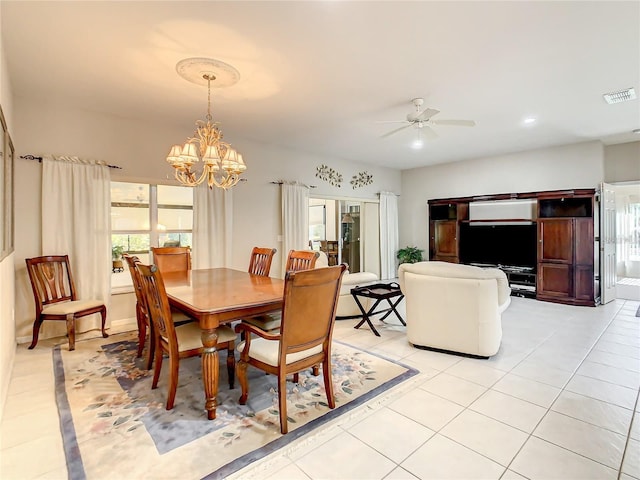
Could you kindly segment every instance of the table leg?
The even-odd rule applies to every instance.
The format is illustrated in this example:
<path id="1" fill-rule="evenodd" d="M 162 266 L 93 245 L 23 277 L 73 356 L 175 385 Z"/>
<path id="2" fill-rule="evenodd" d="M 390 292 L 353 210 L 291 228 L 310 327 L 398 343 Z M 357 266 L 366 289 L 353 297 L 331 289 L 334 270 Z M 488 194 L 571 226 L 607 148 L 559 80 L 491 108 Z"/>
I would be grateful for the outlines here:
<path id="1" fill-rule="evenodd" d="M 216 348 L 218 336 L 216 329 L 207 329 L 202 331 L 201 339 L 203 344 L 202 363 L 202 374 L 206 401 L 205 404 L 208 419 L 212 420 L 216 418 L 217 399 L 218 387 L 218 376 L 219 360 Z"/>
<path id="2" fill-rule="evenodd" d="M 384 321 L 392 312 L 396 314 L 397 317 L 405 327 L 407 325 L 399 313 L 396 309 L 400 302 L 404 297 L 400 296 L 397 301 L 396 300 L 394 304 L 390 298 L 387 299 L 388 304 L 389 302 L 390 307 L 387 312 L 380 320 L 380 321 Z"/>
<path id="3" fill-rule="evenodd" d="M 367 313 L 362 306 L 357 296 L 353 296 L 360 309 L 363 313 L 363 319 L 353 328 L 357 329 L 365 323 L 366 320 L 372 331 L 376 336 L 380 337 L 380 335 L 372 323 L 370 319 L 369 314 L 373 313 L 381 300 L 377 300 Z"/>

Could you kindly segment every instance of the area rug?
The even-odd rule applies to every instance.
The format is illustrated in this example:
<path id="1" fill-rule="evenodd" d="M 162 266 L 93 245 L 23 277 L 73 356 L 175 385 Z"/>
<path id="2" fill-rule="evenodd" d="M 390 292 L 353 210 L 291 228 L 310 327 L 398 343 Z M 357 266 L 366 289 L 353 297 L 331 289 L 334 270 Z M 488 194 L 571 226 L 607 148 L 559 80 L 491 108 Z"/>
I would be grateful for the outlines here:
<path id="1" fill-rule="evenodd" d="M 175 406 L 170 412 L 165 410 L 168 363 L 164 364 L 158 388 L 151 390 L 152 371 L 143 370 L 143 359 L 135 359 L 137 344 L 134 332 L 77 343 L 75 352 L 57 346 L 53 351 L 57 401 L 68 471 L 70 479 L 197 478 L 223 478 L 258 460 L 332 420 L 371 400 L 418 373 L 415 369 L 336 341 L 332 352 L 334 388 L 336 409 L 328 409 L 322 375 L 315 377 L 310 371 L 300 373 L 299 383 L 287 382 L 289 434 L 280 434 L 276 385 L 276 377 L 249 367 L 249 400 L 246 406 L 239 405 L 240 387 L 229 390 L 225 354 L 221 352 L 217 418 L 211 422 L 206 419 L 200 361 L 198 357 L 182 360 Z"/>

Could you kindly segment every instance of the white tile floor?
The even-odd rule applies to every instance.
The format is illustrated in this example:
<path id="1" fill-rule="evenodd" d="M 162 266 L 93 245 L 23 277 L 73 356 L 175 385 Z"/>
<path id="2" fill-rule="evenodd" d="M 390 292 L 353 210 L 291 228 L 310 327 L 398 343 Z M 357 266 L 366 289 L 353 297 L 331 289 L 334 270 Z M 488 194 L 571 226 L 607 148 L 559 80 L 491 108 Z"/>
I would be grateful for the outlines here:
<path id="1" fill-rule="evenodd" d="M 553 479 L 640 479 L 640 422 L 638 400 L 640 381 L 640 318 L 634 316 L 640 302 L 619 300 L 597 308 L 565 306 L 514 297 L 512 304 L 503 316 L 503 340 L 499 354 L 488 360 L 478 360 L 414 349 L 407 344 L 403 327 L 391 324 L 380 326 L 381 338 L 376 337 L 365 327 L 355 331 L 353 319 L 336 322 L 335 338 L 408 364 L 420 370 L 420 375 L 394 389 L 383 401 L 360 407 L 357 411 L 236 474 L 232 478 L 315 479 Z M 33 352 L 20 345 L 1 427 L 0 479 L 67 478 L 54 397 L 50 346 L 56 341 L 42 341 Z"/>

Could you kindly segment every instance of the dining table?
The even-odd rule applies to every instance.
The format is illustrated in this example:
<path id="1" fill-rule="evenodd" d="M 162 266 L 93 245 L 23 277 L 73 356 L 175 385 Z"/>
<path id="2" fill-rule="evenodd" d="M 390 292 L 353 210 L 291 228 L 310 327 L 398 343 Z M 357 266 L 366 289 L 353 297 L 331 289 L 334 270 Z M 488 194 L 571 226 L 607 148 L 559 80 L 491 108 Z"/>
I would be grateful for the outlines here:
<path id="1" fill-rule="evenodd" d="M 217 341 L 217 328 L 221 325 L 237 320 L 282 309 L 284 289 L 284 280 L 251 274 L 247 272 L 226 268 L 212 268 L 162 273 L 168 299 L 171 306 L 180 310 L 197 320 L 202 331 L 201 338 L 203 346 L 202 361 L 202 373 L 205 395 L 205 407 L 208 419 L 212 420 L 216 418 L 219 361 L 216 347 Z"/>

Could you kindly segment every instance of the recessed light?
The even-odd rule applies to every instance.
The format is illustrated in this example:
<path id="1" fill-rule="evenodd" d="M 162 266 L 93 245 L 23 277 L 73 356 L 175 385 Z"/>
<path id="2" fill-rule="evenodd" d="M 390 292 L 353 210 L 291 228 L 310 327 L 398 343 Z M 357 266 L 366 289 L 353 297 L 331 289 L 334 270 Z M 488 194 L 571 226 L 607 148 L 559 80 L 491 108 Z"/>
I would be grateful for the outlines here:
<path id="1" fill-rule="evenodd" d="M 524 119 L 523 122 L 526 125 L 530 125 L 536 123 L 537 119 L 534 117 L 528 117 Z"/>

